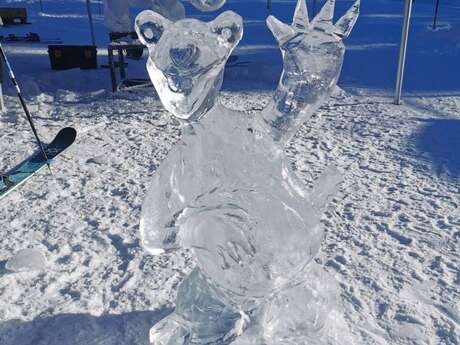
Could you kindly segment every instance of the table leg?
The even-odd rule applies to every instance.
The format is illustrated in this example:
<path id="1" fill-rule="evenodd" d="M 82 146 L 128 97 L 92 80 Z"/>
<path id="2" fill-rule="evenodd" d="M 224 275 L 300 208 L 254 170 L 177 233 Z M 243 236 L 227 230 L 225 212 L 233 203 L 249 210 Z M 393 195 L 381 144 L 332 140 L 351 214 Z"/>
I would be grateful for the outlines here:
<path id="1" fill-rule="evenodd" d="M 110 74 L 111 77 L 112 89 L 113 92 L 117 91 L 117 85 L 116 76 L 114 68 L 113 55 L 113 50 L 110 46 L 108 49 L 108 58 Z"/>
<path id="2" fill-rule="evenodd" d="M 124 61 L 123 49 L 119 49 L 118 51 L 120 72 L 120 76 L 122 80 L 126 79 L 126 72 L 125 68 Z"/>

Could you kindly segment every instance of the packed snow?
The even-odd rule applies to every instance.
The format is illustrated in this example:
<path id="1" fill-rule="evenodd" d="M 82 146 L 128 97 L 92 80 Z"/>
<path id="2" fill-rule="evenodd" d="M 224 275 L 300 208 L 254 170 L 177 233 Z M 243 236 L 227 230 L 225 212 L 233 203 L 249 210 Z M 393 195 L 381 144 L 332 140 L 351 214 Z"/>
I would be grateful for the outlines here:
<path id="1" fill-rule="evenodd" d="M 338 282 L 340 311 L 357 344 L 456 344 L 460 344 L 460 145 L 460 83 L 459 76 L 460 38 L 460 8 L 455 1 L 442 2 L 438 30 L 431 30 L 433 1 L 415 1 L 403 105 L 395 106 L 392 101 L 403 5 L 403 1 L 363 1 L 363 13 L 348 41 L 341 81 L 329 100 L 300 129 L 285 149 L 296 175 L 309 189 L 328 165 L 337 165 L 345 181 L 323 217 L 326 235 L 314 262 Z M 49 142 L 61 127 L 72 126 L 78 130 L 77 142 L 52 164 L 52 176 L 46 169 L 1 201 L 0 284 L 0 345 L 148 344 L 148 329 L 172 312 L 179 284 L 192 268 L 191 254 L 185 250 L 156 256 L 149 255 L 140 244 L 139 223 L 142 205 L 153 175 L 181 136 L 179 125 L 164 108 L 151 88 L 111 93 L 108 69 L 50 71 L 46 45 L 17 43 L 4 44 L 43 140 Z M 264 0 L 228 1 L 218 12 L 201 13 L 185 1 L 187 15 L 210 21 L 229 8 L 243 16 L 245 33 L 236 54 L 241 64 L 227 67 L 220 99 L 225 107 L 245 112 L 249 120 L 268 104 L 281 71 L 281 56 L 263 21 L 269 13 Z M 7 5 L 28 7 L 31 25 L 0 27 L 0 34 L 39 32 L 43 38 L 61 38 L 67 43 L 88 44 L 90 40 L 84 1 L 43 0 L 43 12 L 37 2 L 5 0 Z M 0 115 L 0 147 L 2 172 L 14 166 L 36 149 L 34 140 L 12 86 L 4 80 L 6 112 Z M 107 35 L 99 1 L 93 7 L 100 64 L 106 64 Z M 271 13 L 288 23 L 295 1 L 273 1 Z M 128 60 L 128 75 L 146 78 L 145 58 L 139 62 Z M 352 1 L 337 1 L 338 12 L 342 14 Z"/>

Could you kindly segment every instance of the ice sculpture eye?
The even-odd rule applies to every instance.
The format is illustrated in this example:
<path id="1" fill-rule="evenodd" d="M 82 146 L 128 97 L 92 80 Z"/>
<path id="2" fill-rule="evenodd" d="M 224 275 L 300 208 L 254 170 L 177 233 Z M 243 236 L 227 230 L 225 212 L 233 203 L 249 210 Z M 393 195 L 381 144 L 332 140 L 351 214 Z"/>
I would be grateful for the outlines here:
<path id="1" fill-rule="evenodd" d="M 160 15 L 160 14 L 150 10 L 142 11 L 136 18 L 135 23 L 135 29 L 138 35 L 140 41 L 145 45 L 149 46 L 153 46 L 157 44 L 162 36 L 165 32 L 168 26 L 172 25 L 172 22 Z"/>
<path id="2" fill-rule="evenodd" d="M 222 30 L 221 34 L 224 39 L 228 41 L 231 39 L 232 35 L 232 30 L 228 28 L 226 28 Z"/>
<path id="3" fill-rule="evenodd" d="M 199 59 L 200 51 L 198 47 L 192 44 L 188 44 L 185 48 L 172 48 L 169 53 L 172 61 L 175 66 L 183 68 L 189 67 L 195 63 Z"/>
<path id="4" fill-rule="evenodd" d="M 242 38 L 243 30 L 242 22 L 240 18 L 234 16 L 234 13 L 228 11 L 220 15 L 216 20 L 211 23 L 211 31 L 219 35 L 224 42 L 233 45 L 239 42 L 240 39 Z"/>
<path id="5" fill-rule="evenodd" d="M 192 5 L 196 8 L 202 11 L 213 11 L 218 9 L 224 5 L 226 1 L 227 0 L 191 0 Z"/>
<path id="6" fill-rule="evenodd" d="M 162 36 L 164 29 L 163 27 L 158 25 L 152 22 L 148 22 L 143 24 L 139 27 L 139 30 L 142 36 L 147 43 L 152 44 L 156 44 Z"/>

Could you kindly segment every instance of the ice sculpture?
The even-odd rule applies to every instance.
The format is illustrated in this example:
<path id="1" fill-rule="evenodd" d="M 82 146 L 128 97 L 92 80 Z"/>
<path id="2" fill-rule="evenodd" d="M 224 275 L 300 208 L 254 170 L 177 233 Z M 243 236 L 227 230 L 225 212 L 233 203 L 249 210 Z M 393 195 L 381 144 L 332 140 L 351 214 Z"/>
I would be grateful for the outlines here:
<path id="1" fill-rule="evenodd" d="M 325 292 L 311 284 L 312 259 L 318 251 L 323 235 L 320 219 L 329 200 L 337 191 L 340 175 L 335 168 L 329 168 L 317 181 L 312 191 L 308 192 L 292 171 L 283 151 L 284 144 L 328 96 L 336 85 L 344 56 L 343 38 L 350 33 L 359 13 L 359 1 L 333 26 L 334 0 L 328 0 L 318 15 L 309 23 L 305 0 L 298 0 L 292 25 L 287 25 L 270 16 L 266 22 L 280 45 L 284 62 L 284 69 L 277 89 L 272 100 L 259 116 L 251 118 L 221 105 L 217 100 L 226 61 L 242 37 L 243 29 L 242 18 L 233 12 L 224 12 L 209 24 L 193 19 L 185 19 L 174 23 L 152 11 L 144 11 L 136 18 L 135 25 L 139 37 L 149 48 L 147 67 L 151 79 L 164 106 L 183 123 L 183 140 L 169 154 L 155 175 L 143 207 L 140 227 L 143 246 L 151 253 L 156 255 L 182 247 L 191 249 L 196 261 L 196 267 L 180 286 L 174 312 L 151 329 L 151 343 L 156 345 L 201 344 L 329 344 L 331 333 L 326 325 L 329 315 Z"/>
<path id="2" fill-rule="evenodd" d="M 226 2 L 226 0 L 191 0 L 192 5 L 199 10 L 207 12 L 208 11 L 214 11 L 218 9 L 223 6 Z"/>
<path id="3" fill-rule="evenodd" d="M 133 7 L 147 9 L 151 9 L 159 13 L 163 16 L 173 21 L 179 20 L 185 18 L 185 8 L 179 0 L 104 0 L 104 14 L 106 26 L 113 32 L 132 32 L 132 22 L 128 8 Z"/>

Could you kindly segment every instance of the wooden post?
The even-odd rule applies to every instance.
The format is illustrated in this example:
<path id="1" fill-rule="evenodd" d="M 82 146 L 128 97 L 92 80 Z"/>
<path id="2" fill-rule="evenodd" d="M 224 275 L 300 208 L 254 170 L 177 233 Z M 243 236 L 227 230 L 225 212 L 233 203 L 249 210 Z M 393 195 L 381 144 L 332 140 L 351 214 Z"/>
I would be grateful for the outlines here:
<path id="1" fill-rule="evenodd" d="M 402 88 L 404 72 L 406 55 L 407 49 L 407 45 L 409 32 L 411 11 L 412 9 L 412 0 L 406 0 L 405 5 L 404 19 L 401 40 L 398 69 L 397 76 L 396 88 L 395 101 L 396 106 L 401 104 L 401 100 Z"/>

